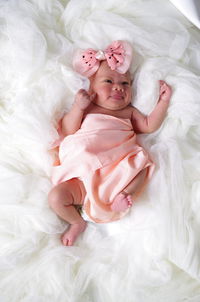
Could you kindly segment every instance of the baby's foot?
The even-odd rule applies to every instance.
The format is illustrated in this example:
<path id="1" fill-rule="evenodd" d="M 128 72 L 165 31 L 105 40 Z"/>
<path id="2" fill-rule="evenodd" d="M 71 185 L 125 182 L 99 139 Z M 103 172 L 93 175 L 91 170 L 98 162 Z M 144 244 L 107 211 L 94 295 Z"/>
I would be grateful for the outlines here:
<path id="1" fill-rule="evenodd" d="M 61 238 L 61 242 L 66 246 L 72 246 L 75 241 L 79 235 L 80 234 L 85 230 L 87 224 L 84 220 L 79 223 L 73 224 L 69 226 L 69 230 L 68 228 L 62 235 Z"/>
<path id="2" fill-rule="evenodd" d="M 127 193 L 123 192 L 119 193 L 114 199 L 112 204 L 111 205 L 111 209 L 115 212 L 119 212 L 127 210 L 130 206 L 131 207 L 133 202 L 132 199 L 131 195 Z"/>

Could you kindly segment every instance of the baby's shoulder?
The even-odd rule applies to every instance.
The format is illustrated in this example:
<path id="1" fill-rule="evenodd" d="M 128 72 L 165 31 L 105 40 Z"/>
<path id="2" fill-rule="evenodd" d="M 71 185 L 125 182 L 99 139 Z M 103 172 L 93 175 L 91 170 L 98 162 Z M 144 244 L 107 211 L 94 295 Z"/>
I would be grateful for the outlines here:
<path id="1" fill-rule="evenodd" d="M 122 118 L 132 119 L 132 116 L 135 110 L 135 107 L 131 105 L 128 106 L 121 111 L 120 110 L 119 114 L 121 117 Z"/>

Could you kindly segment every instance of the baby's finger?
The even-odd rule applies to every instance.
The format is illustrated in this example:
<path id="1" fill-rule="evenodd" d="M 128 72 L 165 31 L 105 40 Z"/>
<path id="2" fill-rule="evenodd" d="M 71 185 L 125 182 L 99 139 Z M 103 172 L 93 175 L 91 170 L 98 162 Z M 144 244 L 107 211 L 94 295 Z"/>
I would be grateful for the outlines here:
<path id="1" fill-rule="evenodd" d="M 90 100 L 93 101 L 95 98 L 96 97 L 96 93 L 94 93 L 90 96 Z"/>
<path id="2" fill-rule="evenodd" d="M 167 90 L 168 87 L 166 83 L 165 83 L 161 85 L 160 88 L 160 95 L 164 94 Z"/>
<path id="3" fill-rule="evenodd" d="M 78 90 L 78 91 L 76 95 L 78 97 L 85 97 L 86 93 L 87 92 L 83 89 L 82 89 Z"/>
<path id="4" fill-rule="evenodd" d="M 133 201 L 131 195 L 129 195 L 127 196 L 128 202 L 128 207 L 132 207 L 133 203 Z"/>
<path id="5" fill-rule="evenodd" d="M 86 93 L 86 90 L 85 89 L 82 89 L 78 90 L 78 93 Z"/>
<path id="6" fill-rule="evenodd" d="M 129 208 L 132 207 L 133 203 L 134 202 L 128 202 L 128 206 Z"/>
<path id="7" fill-rule="evenodd" d="M 159 80 L 160 88 L 164 83 L 165 85 L 165 81 L 163 80 Z"/>

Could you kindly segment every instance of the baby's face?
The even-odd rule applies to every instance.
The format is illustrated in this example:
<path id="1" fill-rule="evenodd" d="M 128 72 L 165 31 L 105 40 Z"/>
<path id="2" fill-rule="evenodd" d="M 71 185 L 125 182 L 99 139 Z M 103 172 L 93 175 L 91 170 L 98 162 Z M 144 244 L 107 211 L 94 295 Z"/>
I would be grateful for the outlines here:
<path id="1" fill-rule="evenodd" d="M 130 104 L 132 95 L 131 80 L 130 73 L 121 74 L 115 71 L 111 70 L 105 61 L 103 61 L 100 66 L 98 70 L 95 74 L 90 80 L 90 93 L 96 93 L 96 97 L 93 102 L 99 106 L 107 109 L 114 110 L 118 110 L 122 109 L 126 107 Z"/>

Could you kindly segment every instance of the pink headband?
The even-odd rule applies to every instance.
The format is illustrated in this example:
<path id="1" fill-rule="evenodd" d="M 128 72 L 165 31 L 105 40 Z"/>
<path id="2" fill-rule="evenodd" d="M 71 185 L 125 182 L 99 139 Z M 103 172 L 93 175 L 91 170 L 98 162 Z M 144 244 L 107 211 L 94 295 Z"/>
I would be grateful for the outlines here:
<path id="1" fill-rule="evenodd" d="M 132 57 L 132 48 L 128 42 L 124 41 L 114 41 L 103 51 L 101 50 L 97 51 L 93 49 L 82 50 L 78 50 L 75 54 L 73 60 L 73 66 L 75 70 L 82 75 L 88 77 L 92 76 L 98 69 L 100 65 L 100 61 L 106 60 L 108 65 L 111 69 L 116 71 L 122 74 L 126 73 L 130 66 Z"/>

